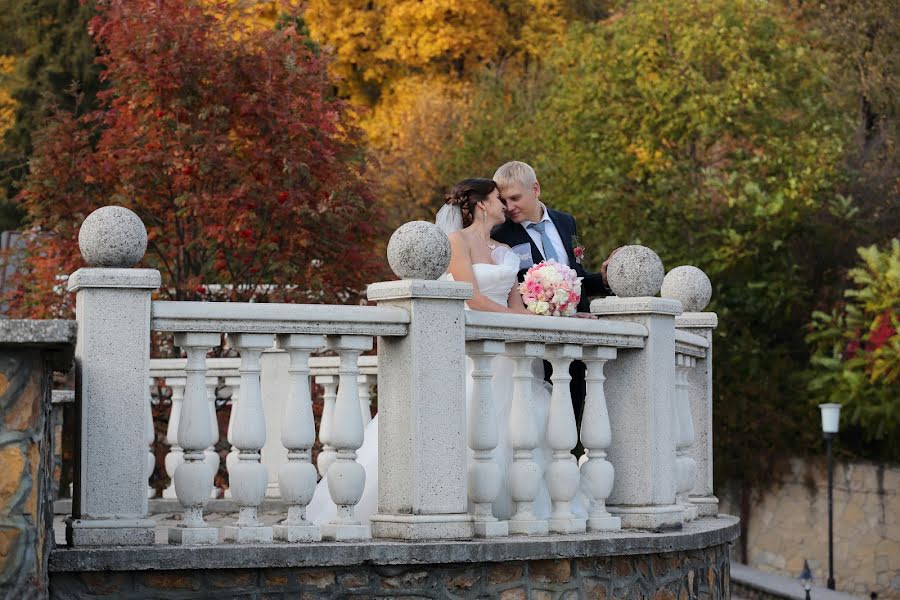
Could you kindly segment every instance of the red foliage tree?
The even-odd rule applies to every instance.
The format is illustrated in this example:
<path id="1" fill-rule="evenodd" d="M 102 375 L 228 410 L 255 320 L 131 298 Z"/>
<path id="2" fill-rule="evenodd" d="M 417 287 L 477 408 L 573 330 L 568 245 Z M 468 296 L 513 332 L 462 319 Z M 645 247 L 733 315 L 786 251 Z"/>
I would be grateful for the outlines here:
<path id="1" fill-rule="evenodd" d="M 221 18 L 227 7 L 207 4 L 202 8 L 188 0 L 110 0 L 98 4 L 98 15 L 90 25 L 109 87 L 101 96 L 101 109 L 80 118 L 59 112 L 38 132 L 30 175 L 19 197 L 29 217 L 28 250 L 11 303 L 11 313 L 33 317 L 69 315 L 71 308 L 61 279 L 83 264 L 76 246 L 80 222 L 95 208 L 113 203 L 133 209 L 147 225 L 149 242 L 143 265 L 162 271 L 164 298 L 316 302 L 353 300 L 365 284 L 380 277 L 382 268 L 373 248 L 380 218 L 363 175 L 362 139 L 342 102 L 333 97 L 324 62 L 293 28 L 253 32 L 236 19 Z"/>

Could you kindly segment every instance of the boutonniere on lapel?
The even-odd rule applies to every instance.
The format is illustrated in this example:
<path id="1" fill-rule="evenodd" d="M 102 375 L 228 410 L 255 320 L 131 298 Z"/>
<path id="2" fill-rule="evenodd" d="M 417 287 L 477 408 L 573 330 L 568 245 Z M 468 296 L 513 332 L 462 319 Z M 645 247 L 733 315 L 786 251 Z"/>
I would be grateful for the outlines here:
<path id="1" fill-rule="evenodd" d="M 585 249 L 577 235 L 573 235 L 571 240 L 571 244 L 573 249 L 573 254 L 575 258 L 577 264 L 581 264 L 583 259 L 585 255 Z"/>

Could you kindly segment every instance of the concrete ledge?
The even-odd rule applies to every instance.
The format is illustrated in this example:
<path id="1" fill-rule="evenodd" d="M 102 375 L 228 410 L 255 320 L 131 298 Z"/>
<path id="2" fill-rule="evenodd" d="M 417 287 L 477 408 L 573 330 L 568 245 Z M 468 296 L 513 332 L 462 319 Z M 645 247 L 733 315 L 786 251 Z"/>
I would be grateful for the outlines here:
<path id="1" fill-rule="evenodd" d="M 759 598 L 781 598 L 793 600 L 805 600 L 805 592 L 798 578 L 797 579 L 757 570 L 740 563 L 731 563 L 731 579 L 735 596 L 745 597 L 752 596 Z M 813 586 L 810 591 L 811 597 L 817 600 L 849 600 L 857 598 L 856 596 L 831 590 L 826 587 Z"/>
<path id="2" fill-rule="evenodd" d="M 148 500 L 148 514 L 179 514 L 184 510 L 177 499 L 152 498 Z M 238 513 L 240 508 L 236 500 L 227 499 L 212 499 L 204 506 L 204 514 L 221 513 Z M 289 506 L 286 502 L 278 498 L 265 498 L 259 508 L 260 512 L 278 511 L 286 514 Z M 54 500 L 53 511 L 55 515 L 72 515 L 72 500 L 67 498 Z"/>
<path id="3" fill-rule="evenodd" d="M 158 544 L 150 547 L 60 548 L 51 551 L 50 572 L 95 571 L 121 571 L 207 569 L 350 566 L 359 564 L 398 565 L 464 563 L 654 554 L 696 550 L 735 541 L 740 533 L 739 518 L 724 515 L 714 518 L 704 518 L 688 524 L 680 531 L 660 533 L 625 531 L 562 536 L 524 537 L 484 540 L 404 542 L 378 540 L 348 543 L 248 544 L 220 544 L 211 546 L 183 547 Z"/>
<path id="4" fill-rule="evenodd" d="M 37 348 L 48 353 L 54 369 L 65 371 L 70 370 L 77 334 L 77 326 L 75 321 L 61 320 L 0 319 L 0 347 L 27 348 Z"/>

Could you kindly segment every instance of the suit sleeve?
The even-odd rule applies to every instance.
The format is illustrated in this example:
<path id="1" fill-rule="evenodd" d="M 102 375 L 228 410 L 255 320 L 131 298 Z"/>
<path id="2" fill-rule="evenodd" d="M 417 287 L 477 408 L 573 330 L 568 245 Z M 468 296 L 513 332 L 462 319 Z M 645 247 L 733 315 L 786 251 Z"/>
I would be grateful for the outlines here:
<path id="1" fill-rule="evenodd" d="M 583 278 L 582 283 L 582 295 L 590 297 L 604 297 L 614 295 L 609 287 L 603 280 L 601 273 L 597 272 L 595 273 L 587 272 L 580 264 L 576 264 L 575 269 L 579 276 Z M 572 217 L 572 229 L 575 235 L 577 235 L 577 229 L 574 217 Z"/>

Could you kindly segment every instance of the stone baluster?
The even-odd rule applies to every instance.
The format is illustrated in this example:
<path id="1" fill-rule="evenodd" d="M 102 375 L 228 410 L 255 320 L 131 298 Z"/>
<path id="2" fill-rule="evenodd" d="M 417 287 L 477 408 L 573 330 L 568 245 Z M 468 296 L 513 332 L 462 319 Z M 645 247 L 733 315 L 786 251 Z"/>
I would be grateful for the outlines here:
<path id="1" fill-rule="evenodd" d="M 468 444 L 473 453 L 469 461 L 468 478 L 468 495 L 472 505 L 474 532 L 476 537 L 485 538 L 508 536 L 508 525 L 506 521 L 499 521 L 493 516 L 492 505 L 498 494 L 503 475 L 493 456 L 493 452 L 499 442 L 499 427 L 491 386 L 493 371 L 491 365 L 495 356 L 502 353 L 505 345 L 503 341 L 487 340 L 466 341 L 466 353 L 474 362 L 472 395 L 469 402 L 468 419 Z"/>
<path id="2" fill-rule="evenodd" d="M 364 468 L 356 461 L 358 449 L 362 446 L 364 433 L 358 393 L 358 360 L 361 353 L 372 349 L 372 338 L 368 336 L 336 335 L 326 337 L 328 348 L 340 356 L 338 391 L 333 413 L 333 427 L 330 438 L 336 453 L 335 461 L 327 468 L 329 493 L 337 508 L 337 513 L 334 521 L 324 524 L 322 534 L 324 539 L 341 541 L 372 538 L 370 524 L 361 524 L 354 514 L 354 509 L 362 496 L 366 476 Z"/>
<path id="3" fill-rule="evenodd" d="M 553 382 L 547 427 L 547 439 L 553 451 L 552 461 L 548 467 L 545 476 L 552 503 L 551 515 L 549 521 L 549 530 L 556 533 L 582 533 L 586 531 L 586 519 L 576 518 L 572 512 L 571 502 L 577 493 L 580 481 L 579 465 L 571 452 L 578 443 L 578 433 L 570 389 L 571 376 L 569 370 L 572 361 L 582 358 L 582 350 L 580 346 L 572 344 L 555 344 L 547 347 L 547 356 L 553 368 L 552 382 Z"/>
<path id="4" fill-rule="evenodd" d="M 160 273 L 153 269 L 131 268 L 143 258 L 147 242 L 146 229 L 138 216 L 123 206 L 106 206 L 95 211 L 86 218 L 79 232 L 79 248 L 89 267 L 77 270 L 68 278 L 68 291 L 75 293 L 77 330 L 75 383 L 78 406 L 76 428 L 79 432 L 76 451 L 79 458 L 73 489 L 73 516 L 66 521 L 66 540 L 71 545 L 148 545 L 154 543 L 155 522 L 147 517 L 147 446 L 142 443 L 146 432 L 147 388 L 149 369 L 151 295 L 161 285 Z"/>
<path id="5" fill-rule="evenodd" d="M 227 432 L 227 440 L 231 446 L 229 452 L 226 456 L 226 472 L 230 474 L 234 466 L 237 462 L 239 453 L 237 449 L 234 445 L 232 436 L 234 420 L 240 398 L 240 388 L 241 376 L 225 376 L 225 385 L 231 390 L 229 422 Z M 229 475 L 229 488 L 225 490 L 223 496 L 227 498 L 231 498 L 230 477 Z"/>
<path id="6" fill-rule="evenodd" d="M 224 528 L 226 539 L 240 543 L 273 541 L 273 529 L 258 519 L 258 508 L 265 496 L 268 479 L 265 466 L 261 464 L 261 451 L 266 439 L 266 425 L 262 400 L 260 376 L 261 371 L 260 358 L 263 351 L 272 346 L 273 338 L 268 334 L 238 333 L 229 335 L 230 345 L 240 351 L 241 357 L 239 371 L 241 378 L 241 398 L 236 407 L 232 436 L 232 443 L 239 452 L 238 458 L 229 474 L 232 495 L 239 507 L 239 515 L 235 525 Z"/>
<path id="7" fill-rule="evenodd" d="M 281 442 L 288 452 L 287 461 L 279 471 L 278 481 L 281 498 L 288 504 L 287 518 L 273 528 L 276 539 L 292 542 L 318 541 L 322 538 L 320 528 L 305 518 L 306 507 L 312 499 L 317 482 L 316 469 L 311 462 L 311 449 L 315 441 L 315 428 L 310 393 L 309 369 L 308 364 L 310 354 L 323 346 L 323 336 L 315 335 L 284 334 L 277 337 L 278 346 L 289 354 L 290 362 L 288 370 L 290 380 L 288 397 L 283 404 L 284 409 L 281 424 Z"/>
<path id="8" fill-rule="evenodd" d="M 615 348 L 592 346 L 583 348 L 582 360 L 586 365 L 586 394 L 581 426 L 580 438 L 585 450 L 586 459 L 580 467 L 582 477 L 591 496 L 587 525 L 588 531 L 616 530 L 621 529 L 621 519 L 610 514 L 606 509 L 606 501 L 612 490 L 615 475 L 613 466 L 606 458 L 606 450 L 611 444 L 611 431 L 604 387 L 605 378 L 603 371 L 606 362 L 615 359 L 617 352 Z"/>
<path id="9" fill-rule="evenodd" d="M 676 467 L 678 479 L 676 498 L 676 502 L 684 508 L 684 521 L 691 521 L 697 518 L 698 514 L 697 507 L 690 502 L 689 497 L 690 492 L 694 486 L 696 478 L 696 462 L 690 454 L 690 449 L 694 442 L 695 437 L 688 390 L 688 374 L 695 364 L 696 358 L 682 354 L 676 354 L 676 374 L 675 411 L 678 433 L 676 440 Z"/>
<path id="10" fill-rule="evenodd" d="M 316 375 L 314 381 L 323 387 L 323 409 L 320 421 L 319 437 L 322 447 L 317 458 L 317 466 L 320 477 L 324 477 L 331 465 L 336 459 L 336 453 L 332 438 L 334 418 L 334 412 L 338 389 L 338 377 L 331 375 Z"/>
<path id="11" fill-rule="evenodd" d="M 358 378 L 360 409 L 363 421 L 364 428 L 372 421 L 371 406 L 371 394 L 370 389 L 376 379 L 372 374 L 360 374 Z"/>
<path id="12" fill-rule="evenodd" d="M 146 407 L 145 428 L 145 441 L 148 447 L 146 467 L 148 480 L 152 477 L 155 467 L 155 456 L 153 450 L 153 445 L 155 441 L 155 431 L 152 412 L 152 397 L 149 392 L 149 385 L 148 390 Z M 148 499 L 153 498 L 156 494 L 155 489 L 149 485 L 149 480 L 147 489 Z"/>
<path id="13" fill-rule="evenodd" d="M 207 525 L 203 518 L 203 510 L 211 495 L 214 475 L 206 461 L 205 450 L 216 437 L 210 425 L 206 383 L 206 355 L 209 349 L 219 345 L 220 337 L 218 333 L 178 333 L 175 337 L 175 345 L 185 351 L 187 355 L 185 392 L 178 424 L 177 440 L 183 450 L 183 463 L 177 466 L 174 479 L 177 498 L 184 509 L 184 516 L 181 524 L 169 528 L 169 543 L 189 545 L 217 543 L 218 539 L 218 530 Z"/>
<path id="14" fill-rule="evenodd" d="M 215 438 L 213 442 L 204 452 L 206 462 L 209 466 L 214 478 L 218 472 L 220 464 L 220 458 L 215 448 L 219 438 L 219 433 L 218 422 L 216 418 L 216 411 L 215 407 L 216 397 L 216 389 L 218 381 L 218 377 L 206 377 L 206 387 L 209 410 L 209 415 L 211 427 Z M 214 487 L 211 493 L 213 498 L 218 497 L 218 490 Z"/>
<path id="15" fill-rule="evenodd" d="M 175 473 L 179 465 L 184 462 L 183 451 L 177 438 L 186 381 L 185 377 L 167 377 L 164 384 L 171 389 L 171 407 L 166 436 L 167 443 L 171 446 L 165 458 L 165 468 L 170 480 L 170 485 L 163 490 L 163 499 L 176 499 L 175 483 Z"/>
<path id="16" fill-rule="evenodd" d="M 506 353 L 514 361 L 513 388 L 513 399 L 507 427 L 509 436 L 513 449 L 513 463 L 510 468 L 509 477 L 511 496 L 516 505 L 515 512 L 508 523 L 509 533 L 525 535 L 546 535 L 549 531 L 549 524 L 547 520 L 537 518 L 533 511 L 533 504 L 538 493 L 542 476 L 541 469 L 534 460 L 534 450 L 539 446 L 539 429 L 534 417 L 532 385 L 532 364 L 535 359 L 544 356 L 543 344 L 527 342 L 517 342 L 506 344 Z"/>

